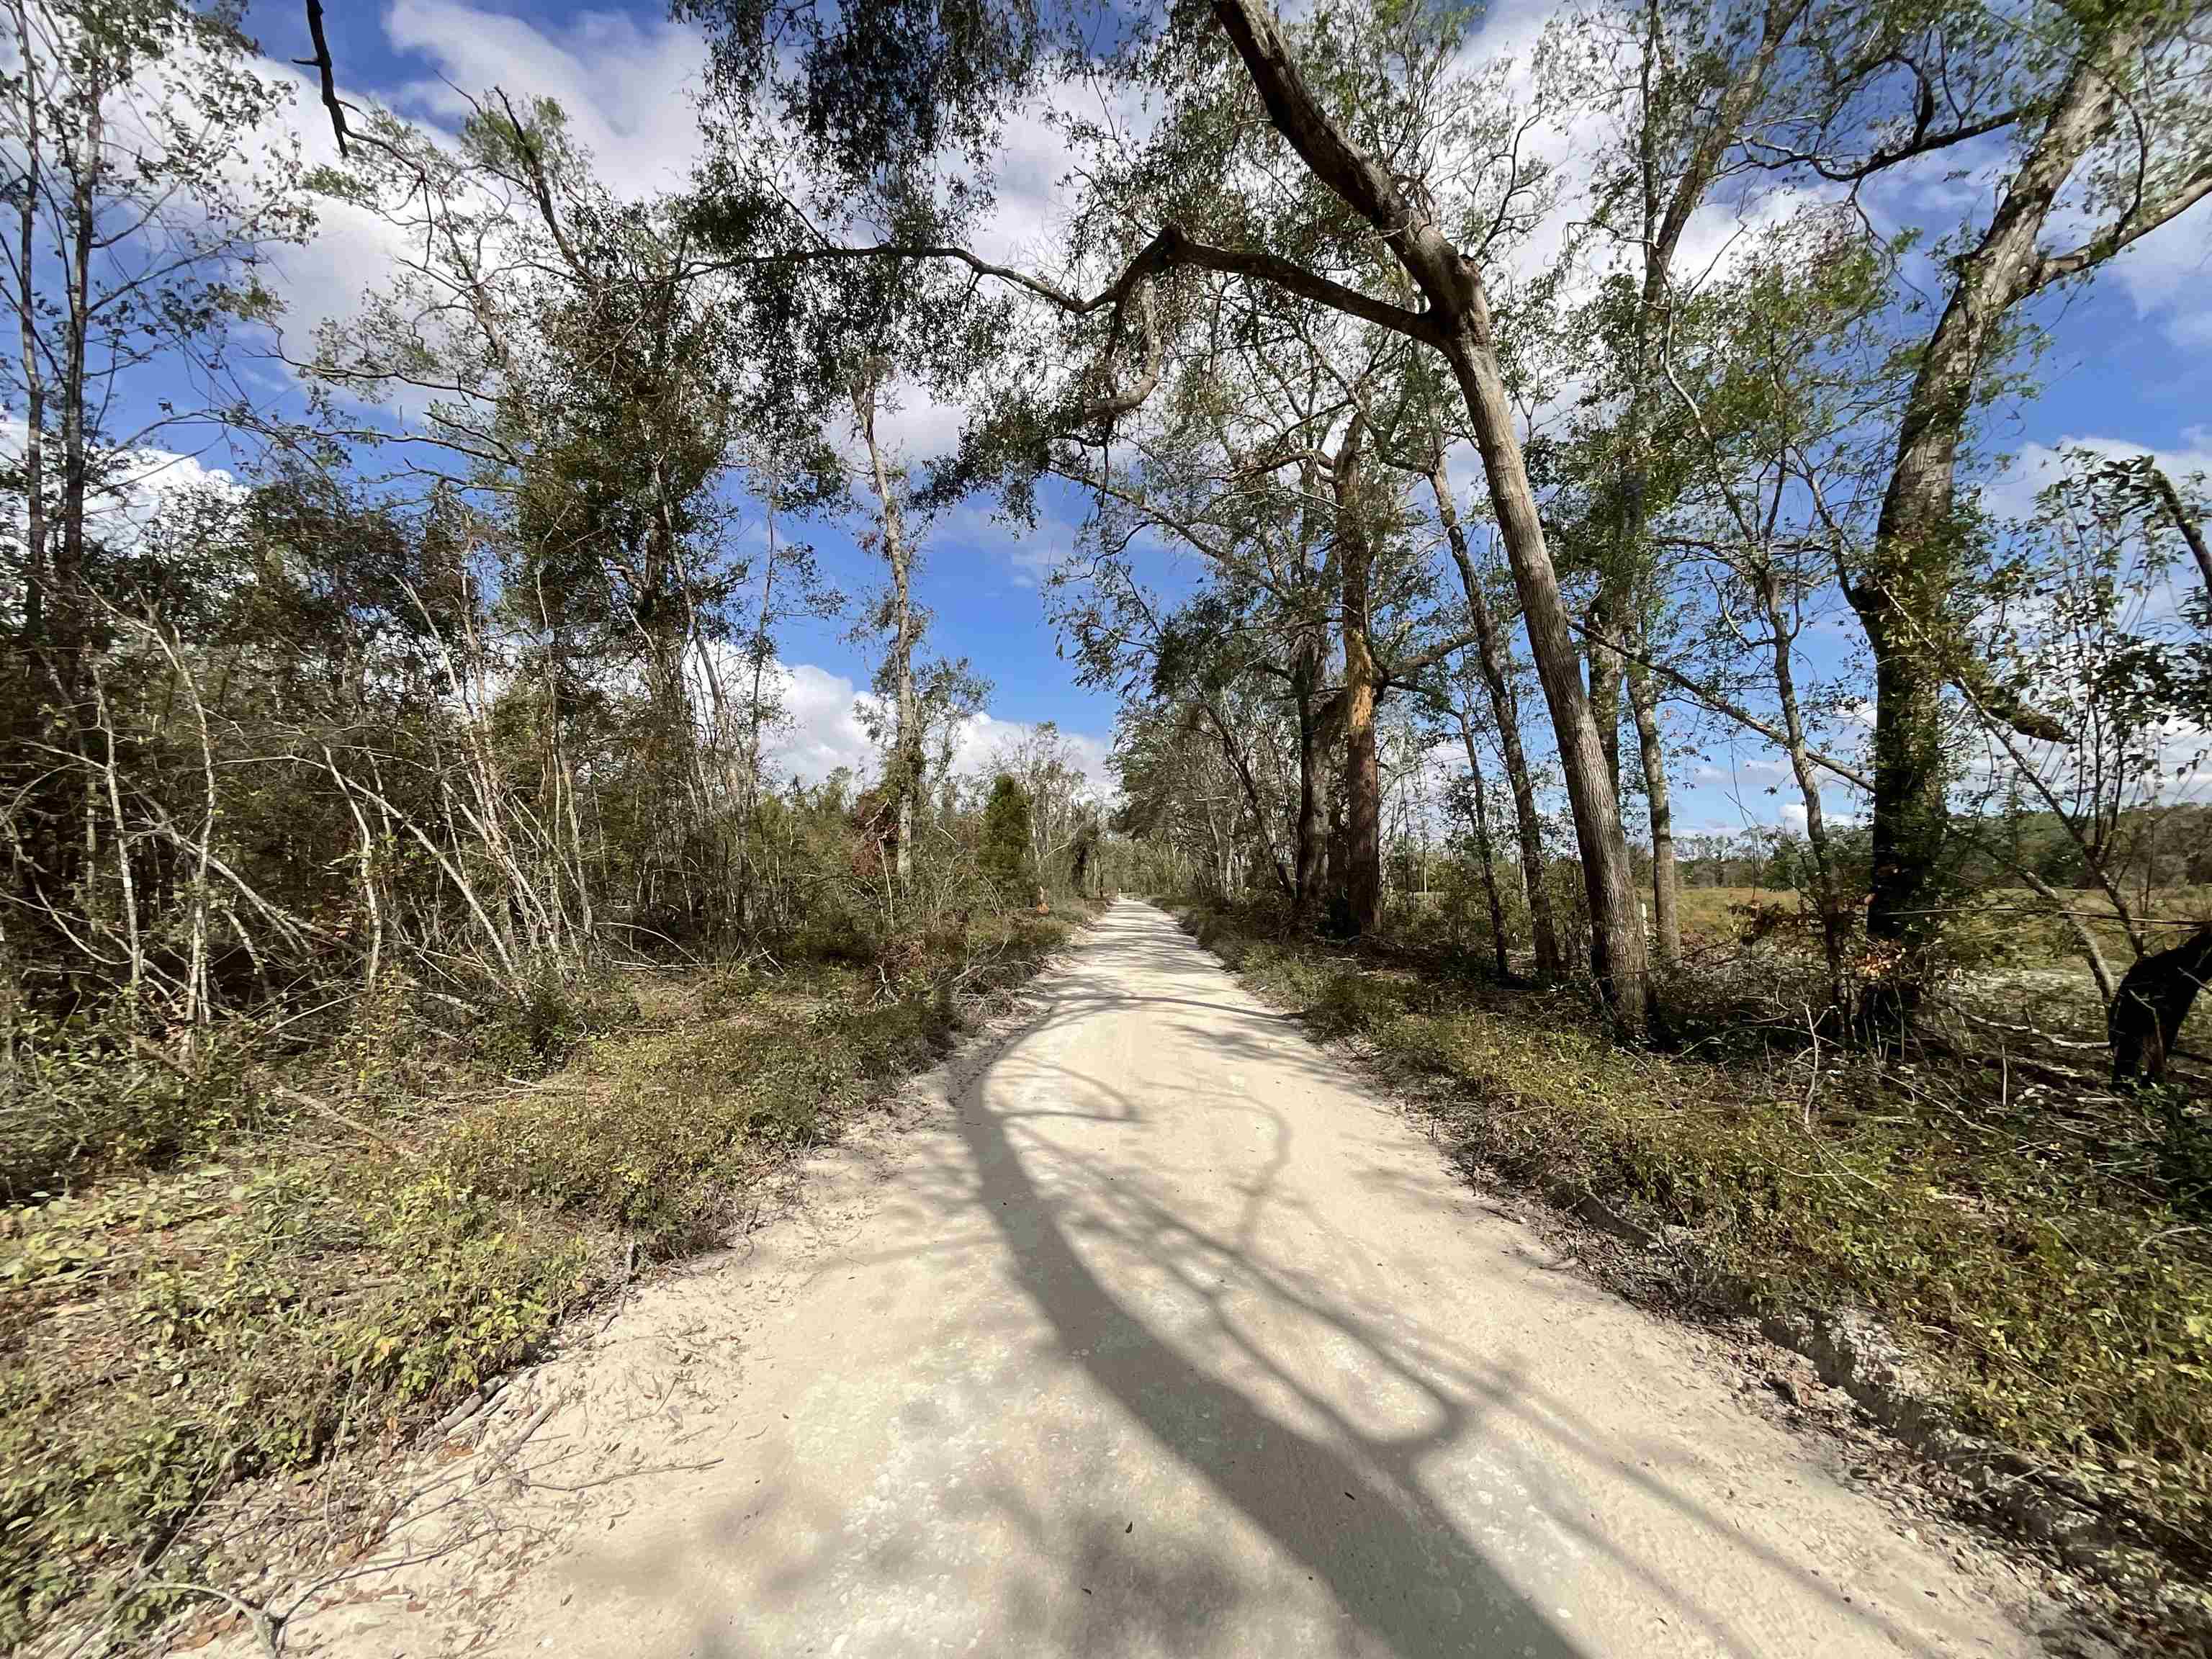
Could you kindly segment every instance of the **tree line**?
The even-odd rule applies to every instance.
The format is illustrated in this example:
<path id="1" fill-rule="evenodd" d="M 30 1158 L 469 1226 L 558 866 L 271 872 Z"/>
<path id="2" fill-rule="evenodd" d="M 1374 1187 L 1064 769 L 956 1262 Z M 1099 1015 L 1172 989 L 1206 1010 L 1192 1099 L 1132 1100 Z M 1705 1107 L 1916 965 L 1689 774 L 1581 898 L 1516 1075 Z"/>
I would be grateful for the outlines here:
<path id="1" fill-rule="evenodd" d="M 1565 8 L 1517 61 L 1480 56 L 1477 13 L 1446 7 L 1328 3 L 1287 21 L 1256 0 L 1177 4 L 1156 16 L 908 0 L 841 9 L 683 0 L 710 52 L 695 175 L 640 199 L 611 190 L 549 100 L 495 86 L 447 133 L 351 99 L 314 23 L 334 157 L 270 137 L 285 93 L 234 10 L 161 0 L 17 3 L 7 73 L 13 442 L 4 574 L 7 995 L 52 1018 L 109 1017 L 189 1048 L 226 1011 L 315 1005 L 395 969 L 456 996 L 522 1000 L 621 951 L 746 949 L 931 922 L 1018 890 L 1098 880 L 1109 840 L 1065 753 L 1009 759 L 989 799 L 951 778 L 952 738 L 984 694 L 972 665 L 932 656 L 918 563 L 939 515 L 978 489 L 1019 516 L 1048 488 L 1089 504 L 1049 598 L 1080 674 L 1121 691 L 1121 825 L 1223 888 L 1273 887 L 1295 915 L 1366 933 L 1386 925 L 1386 738 L 1396 708 L 1466 762 L 1455 786 L 1506 966 L 1505 880 L 1520 892 L 1514 952 L 1545 979 L 1584 968 L 1625 1040 L 1652 1030 L 1682 954 L 1674 796 L 1688 729 L 1751 733 L 1783 757 L 1836 1022 L 1869 1033 L 1909 1023 L 1937 968 L 1962 872 L 2001 868 L 2065 921 L 2083 884 L 2114 909 L 2133 965 L 2071 924 L 2116 1019 L 2150 1007 L 2129 975 L 2186 967 L 2130 860 L 2189 772 L 2206 721 L 2211 576 L 2196 483 L 2143 460 L 2077 456 L 2024 523 L 1997 520 L 1975 487 L 2069 294 L 2212 192 L 2198 4 L 1593 1 Z M 834 611 L 871 645 L 879 766 L 830 795 L 775 776 L 778 639 Z M 302 343 L 283 333 L 264 262 L 313 235 L 317 211 L 367 216 L 393 253 L 364 307 Z M 979 253 L 1015 117 L 1047 120 L 1073 161 L 1048 240 L 1016 261 Z M 957 453 L 918 465 L 883 439 L 886 409 L 926 394 L 969 411 Z M 828 592 L 808 538 L 828 517 L 856 524 L 884 579 L 850 605 Z M 221 444 L 238 481 L 149 491 L 149 473 Z M 2056 865 L 2004 828 L 2033 817 L 2069 849 Z M 1163 550 L 1200 574 L 1164 586 Z"/>

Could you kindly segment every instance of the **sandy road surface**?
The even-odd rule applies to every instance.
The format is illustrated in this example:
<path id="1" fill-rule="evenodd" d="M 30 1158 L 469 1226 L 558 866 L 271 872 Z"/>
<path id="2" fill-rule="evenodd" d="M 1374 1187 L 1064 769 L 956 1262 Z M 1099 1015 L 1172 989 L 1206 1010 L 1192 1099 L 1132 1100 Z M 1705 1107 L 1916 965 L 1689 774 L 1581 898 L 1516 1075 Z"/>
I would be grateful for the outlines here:
<path id="1" fill-rule="evenodd" d="M 563 1476 L 511 1497 L 514 1549 L 348 1585 L 358 1600 L 297 1624 L 291 1650 L 361 1656 L 454 1651 L 638 1656 L 1012 1655 L 1982 1655 L 2034 1651 L 1984 1581 L 1823 1471 L 1816 1446 L 1747 1410 L 1692 1336 L 1590 1287 L 1449 1170 L 1432 1145 L 1149 908 L 1121 902 L 1067 965 L 1039 983 L 1044 1011 L 1014 1037 L 938 1080 L 895 1132 L 818 1162 L 804 1206 L 733 1254 L 641 1296 L 598 1346 L 542 1370 L 534 1386 L 562 1403 L 531 1443 L 574 1472 L 720 1461 L 591 1486 Z"/>

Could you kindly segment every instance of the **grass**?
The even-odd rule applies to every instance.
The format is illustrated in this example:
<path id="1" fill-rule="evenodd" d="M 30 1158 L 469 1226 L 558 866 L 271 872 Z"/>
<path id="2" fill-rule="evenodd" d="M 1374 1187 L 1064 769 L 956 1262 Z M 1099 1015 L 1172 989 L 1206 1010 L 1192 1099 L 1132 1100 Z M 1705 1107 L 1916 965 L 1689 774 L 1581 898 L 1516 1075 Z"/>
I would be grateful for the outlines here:
<path id="1" fill-rule="evenodd" d="M 228 1086 L 145 1085 L 192 1109 L 183 1127 L 149 1135 L 161 1112 L 111 1105 L 102 1135 L 51 1146 L 69 1188 L 0 1210 L 0 1647 L 21 1643 L 64 1608 L 143 1626 L 170 1605 L 162 1595 L 129 1594 L 135 1579 L 225 1581 L 251 1567 L 249 1545 L 197 1536 L 191 1524 L 216 1493 L 244 1478 L 307 1469 L 338 1449 L 392 1442 L 489 1378 L 528 1358 L 632 1261 L 674 1259 L 714 1243 L 744 1194 L 797 1150 L 824 1139 L 890 1080 L 931 1065 L 954 1041 L 963 1012 L 945 988 L 964 963 L 968 996 L 1000 994 L 1033 974 L 1071 930 L 1063 919 L 991 917 L 907 951 L 899 976 L 854 964 L 651 980 L 580 1013 L 544 1008 L 475 1033 L 477 1088 L 460 1091 L 453 1069 L 422 1066 L 384 1018 L 355 1048 L 343 1108 L 356 1132 L 246 1098 L 256 1086 L 233 1066 Z M 504 1072 L 558 1045 L 570 1052 L 549 1076 L 516 1085 Z"/>
<path id="2" fill-rule="evenodd" d="M 1947 925 L 1947 945 L 1958 965 L 1969 973 L 2010 968 L 2066 968 L 2087 975 L 2074 933 L 2044 898 L 2024 888 L 1992 887 L 1962 897 Z M 1801 895 L 1792 890 L 1687 886 L 1678 896 L 1685 945 L 1691 949 L 1733 946 L 1750 933 L 1780 918 L 1811 917 Z M 2190 927 L 2212 918 L 2212 888 L 2172 885 L 2130 899 L 2152 949 L 2176 943 Z M 2065 907 L 2085 923 L 2117 975 L 2133 960 L 2132 949 L 2108 897 L 2094 889 L 2065 892 Z"/>
<path id="3" fill-rule="evenodd" d="M 2166 1103 L 2100 1091 L 2057 1089 L 1968 1061 L 1882 1062 L 1770 1027 L 1721 1029 L 1673 1055 L 1618 1048 L 1573 994 L 1505 989 L 1468 976 L 1444 954 L 1352 949 L 1285 931 L 1260 912 L 1194 912 L 1186 924 L 1267 996 L 1302 1012 L 1322 1036 L 1358 1038 L 1378 1066 L 1437 1113 L 1462 1161 L 1552 1194 L 1587 1194 L 1667 1242 L 1677 1291 L 1707 1310 L 1763 1313 L 1856 1308 L 1872 1311 L 1913 1355 L 1962 1425 L 2026 1454 L 2165 1551 L 2184 1577 L 2204 1579 L 2212 1522 L 2212 1129 L 2200 1101 L 2170 1122 Z"/>

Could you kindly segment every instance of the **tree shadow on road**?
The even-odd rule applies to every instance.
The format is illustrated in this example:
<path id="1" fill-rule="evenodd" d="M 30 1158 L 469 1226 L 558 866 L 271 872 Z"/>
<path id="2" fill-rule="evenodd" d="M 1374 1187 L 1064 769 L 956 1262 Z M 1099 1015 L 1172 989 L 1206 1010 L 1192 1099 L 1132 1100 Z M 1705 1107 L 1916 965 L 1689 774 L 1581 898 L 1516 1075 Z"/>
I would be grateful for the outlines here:
<path id="1" fill-rule="evenodd" d="M 1234 1059 L 1267 1063 L 1270 1078 L 1337 1087 L 1337 1069 L 1146 913 L 1115 912 L 1080 960 L 1051 981 L 1043 1013 L 955 1090 L 949 1131 L 900 1167 L 901 1234 L 942 1240 L 839 1255 L 847 1269 L 953 1249 L 994 1252 L 1018 1293 L 998 1317 L 1036 1365 L 1070 1365 L 1133 1426 L 1328 1593 L 1337 1650 L 1417 1658 L 1469 1654 L 1561 1659 L 1589 1652 L 1529 1596 L 1524 1554 L 1516 1584 L 1438 1495 L 1437 1469 L 1478 1457 L 1532 1491 L 1546 1475 L 1482 1424 L 1508 1412 L 1562 1455 L 1601 1468 L 1833 1605 L 1876 1646 L 1925 1652 L 1905 1633 L 1620 1455 L 1608 1439 L 1504 1364 L 1468 1360 L 1455 1338 L 1389 1304 L 1385 1279 L 1363 1282 L 1373 1250 L 1332 1231 L 1336 1221 L 1280 1188 L 1291 1134 L 1285 1115 L 1217 1081 L 1187 1079 L 1181 1097 L 1246 1117 L 1267 1146 L 1206 1213 L 1176 1199 L 1176 1149 L 1150 1132 L 1139 1091 L 1069 1067 L 1054 1036 L 1100 1012 L 1139 1005 Z M 1024 1539 L 1037 1572 L 1012 1581 L 988 1626 L 1034 1652 L 1172 1654 L 1217 1649 L 1240 1606 L 1281 1591 L 1220 1543 L 1228 1516 L 1137 1553 L 1124 1540 L 1135 1523 L 1083 1490 L 1088 1447 L 1073 1452 L 1047 1511 L 1012 1481 L 981 1480 L 936 1500 L 942 1526 L 961 1526 L 983 1515 Z M 764 1577 L 779 1598 L 820 1594 L 827 1584 L 944 1582 L 944 1562 L 917 1563 L 915 1531 L 867 1543 L 794 1464 L 758 1506 L 799 1505 L 814 1544 Z M 1651 1607 L 1733 1655 L 1762 1650 L 1731 1615 L 1581 1516 L 1547 1516 L 1571 1547 L 1611 1558 L 1643 1589 Z M 744 1609 L 724 1607 L 697 1620 L 680 1651 L 721 1659 L 750 1651 Z M 604 1587 L 647 1598 L 672 1588 L 680 1564 L 634 1560 L 597 1575 Z M 1320 1256 L 1271 1260 L 1261 1237 L 1290 1210 Z M 897 1431 L 927 1436 L 939 1427 L 925 1400 Z M 1115 1594 L 1070 1605 L 1066 1589 L 1112 1580 Z M 732 1525 L 727 1548 L 748 1548 L 744 1526 Z"/>

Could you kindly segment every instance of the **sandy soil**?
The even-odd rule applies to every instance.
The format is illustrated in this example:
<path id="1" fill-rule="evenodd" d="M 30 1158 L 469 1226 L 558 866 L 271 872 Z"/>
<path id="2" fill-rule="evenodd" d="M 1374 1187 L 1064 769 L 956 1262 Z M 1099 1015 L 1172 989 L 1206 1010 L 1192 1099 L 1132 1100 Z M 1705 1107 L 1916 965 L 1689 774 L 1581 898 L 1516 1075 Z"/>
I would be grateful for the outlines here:
<path id="1" fill-rule="evenodd" d="M 1371 1096 L 1152 908 L 1125 901 L 1038 989 L 1034 1015 L 921 1085 L 898 1114 L 808 1167 L 804 1197 L 729 1252 L 637 1293 L 596 1339 L 532 1374 L 410 1473 L 392 1534 L 293 1619 L 285 1650 L 357 1658 L 461 1652 L 720 1659 L 737 1656 L 1085 1655 L 1929 1655 L 2033 1653 L 2021 1586 L 1834 1477 L 1820 1445 L 1749 1408 L 1705 1341 L 1592 1287 L 1530 1231 L 1461 1179 L 1402 1113 Z"/>

